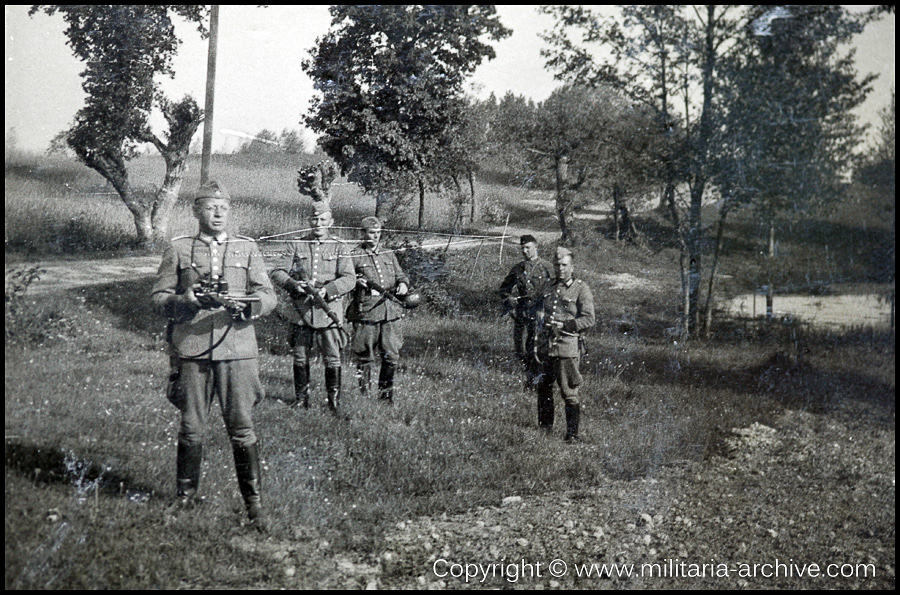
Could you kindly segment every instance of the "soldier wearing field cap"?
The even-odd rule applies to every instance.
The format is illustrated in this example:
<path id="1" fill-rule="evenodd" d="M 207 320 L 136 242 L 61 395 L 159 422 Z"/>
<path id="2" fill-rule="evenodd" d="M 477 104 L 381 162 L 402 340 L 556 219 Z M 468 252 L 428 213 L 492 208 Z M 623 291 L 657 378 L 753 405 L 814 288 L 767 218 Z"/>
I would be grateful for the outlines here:
<path id="1" fill-rule="evenodd" d="M 251 408 L 264 397 L 257 364 L 258 351 L 254 327 L 254 320 L 273 310 L 277 300 L 258 247 L 251 238 L 229 235 L 227 229 L 230 201 L 227 190 L 216 182 L 209 182 L 198 189 L 192 209 L 200 230 L 196 235 L 173 238 L 165 250 L 151 295 L 152 303 L 170 320 L 167 328 L 173 363 L 168 397 L 182 411 L 177 450 L 177 495 L 179 504 L 188 508 L 196 498 L 202 462 L 203 439 L 213 398 L 218 399 L 232 446 L 239 487 L 251 521 L 260 529 L 266 528 L 261 506 L 261 485 L 259 442 L 252 423 Z"/>
<path id="2" fill-rule="evenodd" d="M 579 370 L 581 351 L 581 333 L 593 326 L 595 319 L 593 297 L 588 285 L 574 276 L 573 254 L 570 250 L 560 247 L 556 252 L 554 260 L 555 280 L 543 293 L 538 314 L 537 354 L 542 367 L 538 385 L 538 425 L 548 432 L 552 429 L 554 418 L 554 404 L 553 393 L 554 385 L 558 386 L 565 404 L 566 426 L 565 440 L 569 442 L 579 440 L 580 407 L 578 389 L 583 380 Z"/>
<path id="3" fill-rule="evenodd" d="M 352 347 L 357 363 L 357 373 L 361 394 L 368 397 L 374 368 L 378 365 L 376 358 L 380 359 L 378 379 L 378 397 L 392 403 L 395 370 L 398 364 L 403 339 L 400 319 L 404 316 L 404 307 L 398 303 L 409 291 L 409 279 L 400 267 L 394 252 L 381 250 L 380 243 L 383 226 L 377 217 L 371 216 L 363 219 L 361 223 L 365 238 L 351 253 L 357 279 L 347 317 L 353 322 L 353 336 Z"/>
<path id="4" fill-rule="evenodd" d="M 304 408 L 309 408 L 310 372 L 310 358 L 315 345 L 320 350 L 325 366 L 325 383 L 327 403 L 332 412 L 338 413 L 342 385 L 342 369 L 341 352 L 347 341 L 347 332 L 343 329 L 344 319 L 343 296 L 355 287 L 356 281 L 346 242 L 332 235 L 333 216 L 327 202 L 315 202 L 309 220 L 310 234 L 290 244 L 290 250 L 276 265 L 271 273 L 272 282 L 288 291 L 300 319 L 292 324 L 290 340 L 293 357 L 294 399 L 290 405 L 302 404 Z"/>
<path id="5" fill-rule="evenodd" d="M 519 239 L 524 260 L 514 265 L 502 282 L 499 289 L 499 294 L 506 312 L 510 312 L 513 318 L 513 340 L 516 356 L 521 362 L 526 373 L 525 390 L 535 390 L 540 367 L 535 358 L 535 319 L 536 309 L 543 291 L 552 281 L 554 274 L 551 264 L 539 257 L 537 242 L 533 236 L 526 234 Z"/>

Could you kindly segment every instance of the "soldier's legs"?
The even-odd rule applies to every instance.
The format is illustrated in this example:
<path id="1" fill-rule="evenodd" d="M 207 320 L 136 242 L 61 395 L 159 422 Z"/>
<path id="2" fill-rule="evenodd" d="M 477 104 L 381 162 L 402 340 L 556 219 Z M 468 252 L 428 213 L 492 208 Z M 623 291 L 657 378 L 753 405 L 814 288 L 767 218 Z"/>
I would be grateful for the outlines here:
<path id="1" fill-rule="evenodd" d="M 525 349 L 523 359 L 526 375 L 526 382 L 525 386 L 526 390 L 531 391 L 536 390 L 539 378 L 542 371 L 542 367 L 535 355 L 535 327 L 533 322 L 525 326 Z"/>
<path id="2" fill-rule="evenodd" d="M 310 364 L 309 363 L 313 345 L 313 331 L 308 327 L 292 324 L 291 328 L 290 345 L 292 349 L 294 389 L 294 400 L 288 403 L 293 406 L 301 403 L 305 409 L 309 407 Z"/>
<path id="3" fill-rule="evenodd" d="M 339 408 L 341 392 L 341 350 L 345 345 L 344 337 L 339 329 L 331 328 L 316 330 L 318 343 L 322 354 L 325 366 L 326 395 L 329 408 L 335 413 Z"/>
<path id="4" fill-rule="evenodd" d="M 552 428 L 554 421 L 554 407 L 553 390 L 557 374 L 556 367 L 557 359 L 545 357 L 543 365 L 541 367 L 541 373 L 538 378 L 537 389 L 538 421 L 540 428 L 549 432 Z"/>
<path id="5" fill-rule="evenodd" d="M 181 420 L 177 443 L 176 466 L 176 492 L 179 504 L 186 507 L 191 505 L 198 491 L 202 464 L 203 440 L 212 401 L 214 379 L 212 367 L 208 361 L 181 360 L 178 390 L 181 396 L 180 404 Z"/>
<path id="6" fill-rule="evenodd" d="M 559 372 L 557 381 L 562 396 L 565 402 L 566 424 L 566 441 L 579 441 L 580 409 L 580 404 L 578 392 L 578 387 L 584 382 L 578 368 L 580 363 L 579 358 L 559 358 Z"/>
<path id="7" fill-rule="evenodd" d="M 215 389 L 232 446 L 238 485 L 250 520 L 259 530 L 264 530 L 266 525 L 261 506 L 261 481 L 259 441 L 254 431 L 252 419 L 252 407 L 264 398 L 264 390 L 259 379 L 257 359 L 232 360 L 214 363 L 215 375 Z"/>
<path id="8" fill-rule="evenodd" d="M 531 389 L 529 379 L 530 362 L 533 358 L 533 353 L 529 352 L 527 324 L 515 318 L 513 328 L 513 343 L 517 359 L 520 361 L 526 374 L 526 380 L 523 389 L 527 391 Z"/>
<path id="9" fill-rule="evenodd" d="M 382 360 L 379 378 L 379 397 L 391 403 L 394 395 L 394 376 L 399 360 L 399 353 L 402 346 L 403 339 L 401 323 L 396 320 L 379 324 L 380 330 L 379 344 L 382 355 Z"/>
<path id="10" fill-rule="evenodd" d="M 377 324 L 353 323 L 352 349 L 355 357 L 357 368 L 357 376 L 361 394 L 365 397 L 369 397 L 372 372 L 374 365 L 377 334 Z"/>

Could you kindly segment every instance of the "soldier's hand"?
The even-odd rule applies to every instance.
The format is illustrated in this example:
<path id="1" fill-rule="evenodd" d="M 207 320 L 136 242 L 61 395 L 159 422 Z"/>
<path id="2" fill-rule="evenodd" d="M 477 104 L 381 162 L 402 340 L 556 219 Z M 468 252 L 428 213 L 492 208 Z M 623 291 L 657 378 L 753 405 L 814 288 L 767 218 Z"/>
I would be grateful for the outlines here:
<path id="1" fill-rule="evenodd" d="M 292 297 L 298 298 L 306 294 L 304 290 L 306 283 L 295 279 L 290 279 L 286 285 L 285 288 Z"/>
<path id="2" fill-rule="evenodd" d="M 214 294 L 206 293 L 202 293 L 198 294 L 194 294 L 195 299 L 200 306 L 205 309 L 216 309 L 222 305 L 220 300 Z"/>
<path id="3" fill-rule="evenodd" d="M 395 292 L 397 296 L 403 296 L 407 294 L 409 290 L 408 286 L 405 283 L 401 282 L 398 286 L 396 292 Z"/>
<path id="4" fill-rule="evenodd" d="M 249 302 L 239 301 L 225 297 L 221 299 L 221 304 L 235 317 L 240 317 L 244 310 L 249 306 Z"/>
<path id="5" fill-rule="evenodd" d="M 357 286 L 364 289 L 368 289 L 368 283 L 365 277 L 361 276 L 357 276 Z"/>
<path id="6" fill-rule="evenodd" d="M 509 297 L 508 297 L 504 300 L 504 304 L 507 308 L 511 309 L 515 309 L 517 305 L 517 299 L 511 296 Z"/>
<path id="7" fill-rule="evenodd" d="M 557 329 L 562 329 L 564 325 L 564 321 L 557 320 L 554 318 L 550 318 L 548 322 L 549 325 Z"/>

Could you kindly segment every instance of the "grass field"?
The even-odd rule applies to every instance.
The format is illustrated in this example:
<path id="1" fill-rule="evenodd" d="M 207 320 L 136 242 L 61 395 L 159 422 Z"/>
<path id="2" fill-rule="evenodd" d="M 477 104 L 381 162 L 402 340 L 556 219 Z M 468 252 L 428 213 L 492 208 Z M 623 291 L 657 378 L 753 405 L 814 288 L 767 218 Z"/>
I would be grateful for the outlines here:
<path id="1" fill-rule="evenodd" d="M 714 339 L 681 344 L 672 335 L 678 304 L 677 251 L 668 244 L 661 220 L 640 221 L 648 243 L 642 247 L 608 240 L 601 225 L 583 224 L 577 269 L 595 292 L 598 324 L 586 337 L 583 444 L 575 448 L 537 433 L 534 397 L 521 391 L 522 378 L 510 348 L 511 325 L 493 306 L 493 291 L 517 255 L 508 249 L 501 264 L 498 250 L 452 250 L 434 262 L 447 274 L 425 288 L 431 302 L 409 315 L 394 407 L 359 397 L 349 360 L 344 367 L 346 421 L 333 418 L 324 407 L 321 363 L 313 364 L 314 406 L 308 411 L 292 411 L 276 400 L 292 391 L 285 322 L 274 315 L 259 323 L 261 377 L 268 395 L 253 413 L 264 457 L 264 502 L 272 520 L 271 539 L 314 544 L 323 557 L 380 550 L 386 528 L 404 520 L 495 504 L 508 495 L 540 494 L 599 485 L 606 481 L 654 478 L 662 469 L 701 463 L 720 448 L 726 430 L 770 421 L 789 408 L 859 424 L 894 428 L 894 334 L 867 329 L 819 330 L 800 323 L 765 325 L 739 320 L 718 320 Z M 220 417 L 211 416 L 201 489 L 206 501 L 194 514 L 172 514 L 178 413 L 162 396 L 167 370 L 162 321 L 145 305 L 152 279 L 142 278 L 92 285 L 41 300 L 7 290 L 5 371 L 6 533 L 6 588 L 64 588 L 297 587 L 271 556 L 239 546 L 247 533 L 229 446 Z M 88 192 L 103 186 L 82 168 L 54 162 L 40 172 L 6 169 L 7 265 L 63 254 L 78 259 L 129 252 L 130 220 L 116 197 Z M 885 244 L 893 242 L 892 231 L 873 195 L 862 193 L 857 203 L 818 222 L 796 226 L 783 236 L 780 284 L 816 289 L 833 282 L 882 284 L 889 278 L 883 264 Z M 256 237 L 304 226 L 297 214 L 291 164 L 269 169 L 232 163 L 222 178 L 235 197 L 238 230 Z M 726 292 L 757 288 L 762 275 L 754 256 L 762 242 L 749 215 L 740 215 L 730 229 L 723 272 L 731 275 Z M 372 211 L 372 200 L 341 185 L 334 196 L 338 225 Z M 482 190 L 515 214 L 517 225 L 529 225 L 527 211 L 515 208 L 516 190 L 493 186 Z M 606 275 L 629 273 L 654 281 L 644 289 L 613 289 Z M 446 227 L 449 215 L 431 195 L 428 229 Z M 180 206 L 175 234 L 194 231 L 186 206 Z M 302 586 L 317 586 L 321 570 L 310 560 Z"/>

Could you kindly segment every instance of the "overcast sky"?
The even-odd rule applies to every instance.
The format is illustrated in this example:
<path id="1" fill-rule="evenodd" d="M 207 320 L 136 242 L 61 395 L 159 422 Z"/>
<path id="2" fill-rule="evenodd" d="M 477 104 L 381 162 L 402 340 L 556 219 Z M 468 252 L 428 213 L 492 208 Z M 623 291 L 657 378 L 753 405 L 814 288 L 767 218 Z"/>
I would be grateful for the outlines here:
<path id="1" fill-rule="evenodd" d="M 221 6 L 215 112 L 215 147 L 227 150 L 244 141 L 221 130 L 229 130 L 253 134 L 265 128 L 278 132 L 286 128 L 303 129 L 300 120 L 313 94 L 312 84 L 299 65 L 317 38 L 326 33 L 330 21 L 327 5 L 271 6 L 264 8 L 249 5 Z M 43 152 L 53 137 L 69 125 L 84 100 L 79 74 L 84 66 L 72 56 L 63 33 L 65 25 L 60 15 L 27 17 L 28 5 L 6 5 L 5 10 L 5 132 L 14 127 L 18 148 Z M 534 6 L 497 5 L 501 21 L 514 35 L 496 45 L 497 58 L 480 66 L 473 77 L 474 93 L 483 98 L 492 92 L 500 96 L 509 91 L 541 101 L 557 86 L 539 53 L 544 44 L 538 35 L 552 26 L 551 18 L 538 14 Z M 864 122 L 877 123 L 877 112 L 887 105 L 894 82 L 894 14 L 869 27 L 858 39 L 857 60 L 859 71 L 881 73 L 872 94 L 859 112 Z M 165 90 L 175 99 L 189 92 L 202 103 L 205 93 L 207 44 L 191 26 L 179 26 L 177 31 L 183 42 L 175 62 L 176 79 L 164 81 Z"/>

